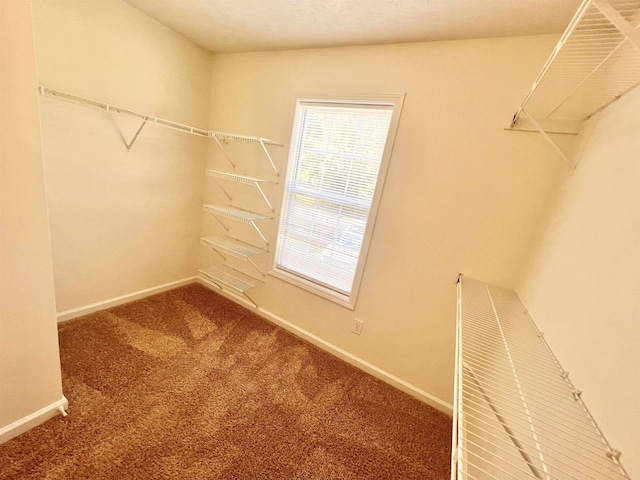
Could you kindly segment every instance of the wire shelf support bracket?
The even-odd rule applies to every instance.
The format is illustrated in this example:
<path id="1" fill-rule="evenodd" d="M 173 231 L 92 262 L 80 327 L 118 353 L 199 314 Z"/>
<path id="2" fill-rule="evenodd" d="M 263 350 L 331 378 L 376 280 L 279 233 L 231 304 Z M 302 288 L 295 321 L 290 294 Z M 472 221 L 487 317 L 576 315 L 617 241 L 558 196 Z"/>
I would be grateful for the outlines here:
<path id="1" fill-rule="evenodd" d="M 620 462 L 620 452 L 611 447 L 583 401 L 581 393 L 570 381 L 568 372 L 563 369 L 539 330 L 514 292 L 460 276 L 458 282 L 454 408 L 452 439 L 452 480 L 481 479 L 566 479 L 629 480 L 628 475 Z"/>

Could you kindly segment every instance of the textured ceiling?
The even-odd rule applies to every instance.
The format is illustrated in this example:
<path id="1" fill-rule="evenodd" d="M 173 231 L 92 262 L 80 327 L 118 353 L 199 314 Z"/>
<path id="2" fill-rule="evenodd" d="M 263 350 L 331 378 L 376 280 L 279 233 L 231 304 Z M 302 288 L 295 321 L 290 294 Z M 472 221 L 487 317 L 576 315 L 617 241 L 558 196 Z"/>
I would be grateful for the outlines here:
<path id="1" fill-rule="evenodd" d="M 129 4 L 197 44 L 213 52 L 240 52 L 372 44 L 377 44 L 554 33 L 563 32 L 581 0 L 124 0 Z"/>

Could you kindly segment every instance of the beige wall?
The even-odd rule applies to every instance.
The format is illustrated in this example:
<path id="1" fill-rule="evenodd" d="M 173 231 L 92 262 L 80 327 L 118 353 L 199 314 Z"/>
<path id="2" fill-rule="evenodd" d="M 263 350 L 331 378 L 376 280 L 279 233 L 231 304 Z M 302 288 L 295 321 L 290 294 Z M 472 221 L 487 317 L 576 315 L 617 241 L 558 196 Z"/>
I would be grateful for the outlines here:
<path id="1" fill-rule="evenodd" d="M 30 2 L 0 1 L 0 353 L 0 431 L 12 424 L 62 399 L 61 379 L 56 327 L 54 290 L 40 133 Z"/>
<path id="2" fill-rule="evenodd" d="M 548 222 L 539 246 L 532 251 L 532 266 L 519 292 L 565 369 L 569 370 L 576 387 L 584 391 L 583 397 L 613 447 L 623 451 L 622 461 L 633 478 L 640 478 L 640 385 L 638 374 L 640 362 L 640 211 L 640 90 L 635 90 L 591 119 L 585 129 L 583 151 L 577 168 Z"/>
<path id="3" fill-rule="evenodd" d="M 556 160 L 541 136 L 503 131 L 554 44 L 556 37 L 523 37 L 416 44 L 264 53 L 216 55 L 213 62 L 211 124 L 215 129 L 265 136 L 285 143 L 285 149 L 273 149 L 274 158 L 284 172 L 289 146 L 296 96 L 407 93 L 360 292 L 354 312 L 272 277 L 250 293 L 264 310 L 398 378 L 448 405 L 452 400 L 456 288 L 455 282 L 459 272 L 500 285 L 512 287 L 525 258 L 531 237 L 566 168 Z M 269 174 L 264 159 L 251 156 L 244 150 L 247 165 L 238 171 Z M 361 337 L 350 332 L 355 317 L 365 321 Z M 209 163 L 227 169 L 224 159 L 211 149 Z M 215 231 L 215 220 L 204 218 L 204 232 Z M 219 198 L 216 188 L 208 187 L 206 195 L 208 201 Z M 216 260 L 215 256 L 203 250 L 201 264 Z M 265 255 L 260 261 L 268 269 L 273 258 Z M 276 220 L 266 226 L 275 239 Z"/>
<path id="4" fill-rule="evenodd" d="M 59 313 L 184 279 L 196 275 L 205 145 L 207 140 L 151 125 L 145 126 L 130 152 L 125 151 L 124 141 L 132 138 L 141 122 L 53 99 L 41 97 L 43 141 L 50 213 L 57 306 Z M 208 126 L 211 55 L 121 1 L 33 0 L 38 81 L 47 87 L 113 104 L 132 110 L 203 128 Z"/>

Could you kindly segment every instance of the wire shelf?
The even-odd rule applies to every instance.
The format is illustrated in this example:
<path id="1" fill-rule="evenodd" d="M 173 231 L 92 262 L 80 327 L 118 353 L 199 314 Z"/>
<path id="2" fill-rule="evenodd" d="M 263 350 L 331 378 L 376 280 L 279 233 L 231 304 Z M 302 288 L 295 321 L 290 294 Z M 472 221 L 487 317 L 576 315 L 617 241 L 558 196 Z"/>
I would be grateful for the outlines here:
<path id="1" fill-rule="evenodd" d="M 522 113 L 539 120 L 563 120 L 582 121 L 632 89 L 640 82 L 640 0 L 584 0 L 514 116 L 512 126 L 516 125 Z"/>
<path id="2" fill-rule="evenodd" d="M 226 218 L 243 223 L 252 224 L 256 221 L 259 220 L 269 219 L 270 217 L 252 212 L 221 205 L 213 205 L 204 205 L 203 208 L 206 212 L 211 213 L 217 216 Z"/>
<path id="3" fill-rule="evenodd" d="M 282 146 L 284 145 L 273 140 L 268 139 L 259 137 L 243 135 L 217 131 L 210 131 L 209 134 L 210 137 L 214 137 L 220 140 L 230 140 L 243 142 L 250 143 L 259 143 L 267 145 Z"/>
<path id="4" fill-rule="evenodd" d="M 206 169 L 206 175 L 219 179 L 225 180 L 237 183 L 248 185 L 254 185 L 257 183 L 278 183 L 273 181 L 249 176 L 235 174 L 217 170 L 211 169 Z"/>
<path id="5" fill-rule="evenodd" d="M 261 282 L 254 278 L 237 270 L 226 267 L 222 269 L 212 266 L 198 270 L 200 274 L 207 279 L 220 286 L 228 288 L 238 293 L 244 294 L 248 290 L 254 287 Z"/>
<path id="6" fill-rule="evenodd" d="M 458 290 L 457 333 L 452 470 L 452 479 L 494 478 L 537 479 L 629 479 L 618 459 L 620 453 L 611 448 L 582 400 L 580 391 L 575 388 L 515 293 L 466 278 L 460 278 Z"/>
<path id="7" fill-rule="evenodd" d="M 225 237 L 215 236 L 217 237 L 209 237 L 201 238 L 201 243 L 222 253 L 245 260 L 250 257 L 265 252 L 247 243 Z"/>

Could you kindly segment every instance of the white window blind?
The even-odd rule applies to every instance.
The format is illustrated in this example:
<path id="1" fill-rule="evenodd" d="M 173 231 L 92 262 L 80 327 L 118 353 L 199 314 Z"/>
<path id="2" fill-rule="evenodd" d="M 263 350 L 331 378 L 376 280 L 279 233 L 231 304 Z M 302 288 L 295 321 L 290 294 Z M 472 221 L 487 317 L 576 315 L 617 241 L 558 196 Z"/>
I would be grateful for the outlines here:
<path id="1" fill-rule="evenodd" d="M 276 252 L 275 268 L 347 297 L 351 296 L 353 286 L 363 258 L 363 245 L 370 232 L 367 228 L 394 112 L 394 103 L 349 103 L 309 101 L 299 101 L 292 141 L 293 145 L 287 173 Z"/>

